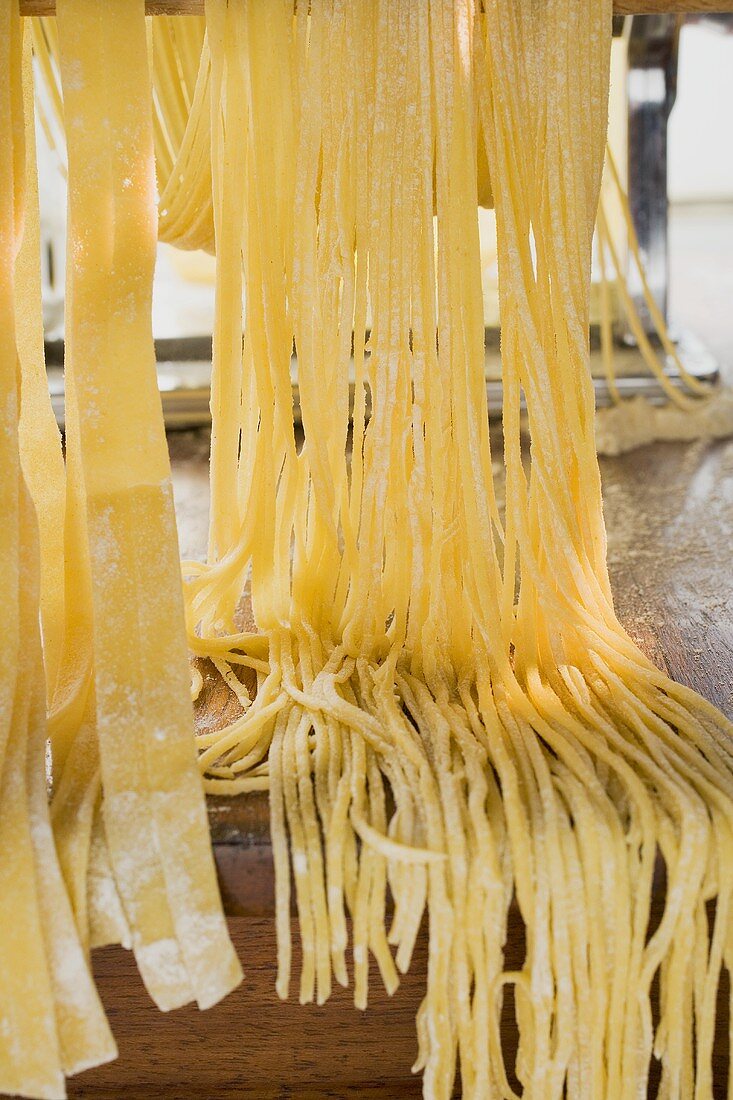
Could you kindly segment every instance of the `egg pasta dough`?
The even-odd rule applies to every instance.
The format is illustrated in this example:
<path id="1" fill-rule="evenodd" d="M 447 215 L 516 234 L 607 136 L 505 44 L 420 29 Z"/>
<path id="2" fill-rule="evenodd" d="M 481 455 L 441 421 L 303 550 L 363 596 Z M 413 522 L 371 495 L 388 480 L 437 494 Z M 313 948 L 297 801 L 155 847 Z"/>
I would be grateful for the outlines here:
<path id="1" fill-rule="evenodd" d="M 268 785 L 277 886 L 278 992 L 292 988 L 289 905 L 294 890 L 304 957 L 295 991 L 303 1001 L 326 999 L 333 981 L 352 983 L 357 1007 L 367 1003 L 370 955 L 389 991 L 407 969 L 424 912 L 429 926 L 428 984 L 418 1019 L 418 1059 L 426 1097 L 449 1097 L 459 1065 L 464 1097 L 637 1097 L 644 1094 L 653 1058 L 662 1060 L 662 1096 L 710 1096 L 715 990 L 729 951 L 730 725 L 713 708 L 657 671 L 624 632 L 614 613 L 607 572 L 588 347 L 591 246 L 604 164 L 611 5 L 491 3 L 356 4 L 275 5 L 207 8 L 212 72 L 223 72 L 221 139 L 213 163 L 218 300 L 214 347 L 211 526 L 208 564 L 185 566 L 190 646 L 223 669 L 254 668 L 258 689 L 231 727 L 199 737 L 208 790 L 236 793 Z M 487 156 L 497 220 L 502 343 L 506 514 L 497 508 L 486 404 L 477 206 L 478 149 Z M 512 984 L 520 1043 L 515 1066 L 504 1068 L 500 1036 L 503 989 Z M 505 972 L 503 954 L 509 909 L 515 902 L 526 930 L 526 952 L 520 971 Z M 651 935 L 650 908 L 657 858 L 668 874 L 664 916 Z M 243 223 L 226 190 L 226 165 L 243 156 Z M 226 324 L 241 251 L 245 290 L 241 365 L 238 306 Z M 294 430 L 290 370 L 292 344 L 297 350 L 302 442 Z M 258 631 L 238 633 L 238 607 L 247 587 Z M 520 441 L 520 397 L 525 396 L 531 444 L 528 456 Z M 653 1019 L 650 991 L 659 972 L 660 1015 Z M 704 906 L 714 896 L 718 902 L 711 939 Z M 386 897 L 394 906 L 385 937 Z"/>

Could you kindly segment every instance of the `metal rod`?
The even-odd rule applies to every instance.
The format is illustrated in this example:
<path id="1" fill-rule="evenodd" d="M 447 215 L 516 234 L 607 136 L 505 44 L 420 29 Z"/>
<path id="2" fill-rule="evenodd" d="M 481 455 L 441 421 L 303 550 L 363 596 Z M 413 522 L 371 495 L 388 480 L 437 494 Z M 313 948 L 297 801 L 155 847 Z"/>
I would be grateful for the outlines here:
<path id="1" fill-rule="evenodd" d="M 733 0 L 614 0 L 614 15 L 663 14 L 677 13 L 686 14 L 733 12 Z M 148 14 L 204 15 L 204 0 L 146 0 L 146 10 Z M 27 16 L 55 14 L 55 0 L 20 0 L 20 13 Z"/>
<path id="2" fill-rule="evenodd" d="M 673 14 L 634 17 L 628 41 L 628 68 L 626 84 L 628 107 L 628 196 L 646 278 L 656 301 L 666 318 L 669 275 L 668 242 L 667 140 L 669 114 L 674 102 L 676 90 L 679 21 Z M 629 262 L 627 272 L 629 291 L 646 333 L 653 334 L 656 330 L 645 300 L 642 279 L 635 263 Z M 634 339 L 629 330 L 625 338 Z"/>

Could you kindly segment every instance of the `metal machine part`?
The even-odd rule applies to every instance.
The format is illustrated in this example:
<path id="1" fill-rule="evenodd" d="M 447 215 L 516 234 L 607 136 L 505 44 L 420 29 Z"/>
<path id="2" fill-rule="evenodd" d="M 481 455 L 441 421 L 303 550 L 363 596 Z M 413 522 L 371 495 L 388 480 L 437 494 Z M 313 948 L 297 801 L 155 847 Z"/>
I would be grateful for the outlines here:
<path id="1" fill-rule="evenodd" d="M 683 17 L 666 14 L 634 16 L 628 19 L 625 32 L 627 37 L 628 170 L 627 187 L 629 203 L 648 284 L 663 315 L 667 321 L 669 278 L 667 154 L 669 117 L 676 98 L 679 40 Z M 718 378 L 718 365 L 700 341 L 689 333 L 673 332 L 679 355 L 689 373 L 710 383 Z M 628 264 L 627 281 L 630 294 L 645 330 L 655 343 L 655 328 L 646 303 L 638 270 L 633 261 Z M 659 386 L 644 370 L 623 376 L 620 392 L 628 395 L 642 393 L 654 400 L 659 397 Z M 627 324 L 619 324 L 616 335 L 621 346 L 633 350 L 636 344 Z M 668 363 L 669 378 L 677 384 L 674 367 Z M 620 348 L 616 355 L 623 357 Z"/>
<path id="2" fill-rule="evenodd" d="M 164 418 L 168 430 L 195 428 L 210 423 L 210 341 L 196 339 L 156 341 L 158 357 L 158 374 Z M 653 404 L 665 404 L 667 399 L 654 376 L 641 372 L 639 352 L 631 346 L 620 346 L 617 351 L 617 388 L 622 397 L 643 396 Z M 501 367 L 497 329 L 487 329 L 486 334 L 486 370 L 489 411 L 491 417 L 500 416 L 502 400 Z M 677 349 L 683 361 L 699 378 L 714 379 L 717 371 L 714 359 L 692 334 L 685 332 L 679 335 Z M 52 354 L 47 368 L 53 408 L 60 426 L 64 427 L 64 382 L 61 361 Z M 597 407 L 605 407 L 611 404 L 611 397 L 605 380 L 598 376 L 600 369 L 599 339 L 596 330 L 591 330 L 591 360 Z M 300 418 L 297 360 L 294 355 L 290 363 L 293 389 L 293 413 L 297 423 Z M 673 385 L 682 387 L 675 365 L 669 361 L 666 371 Z M 186 344 L 190 342 L 197 354 L 195 358 L 186 358 Z M 208 356 L 203 353 L 208 342 Z"/>
<path id="3" fill-rule="evenodd" d="M 673 15 L 645 15 L 629 19 L 627 92 L 628 106 L 628 190 L 629 202 L 649 286 L 666 319 L 669 275 L 668 248 L 667 143 L 668 120 L 676 95 L 677 66 L 680 19 Z M 646 331 L 654 330 L 644 298 L 640 279 L 635 265 L 631 264 L 627 275 L 630 293 Z"/>
<path id="4" fill-rule="evenodd" d="M 733 14 L 708 14 L 684 16 L 664 14 L 634 16 L 627 19 L 628 177 L 627 181 L 629 202 L 649 285 L 666 320 L 669 277 L 668 231 L 667 145 L 669 115 L 675 102 L 677 87 L 679 36 L 683 22 L 699 22 L 721 33 L 733 34 Z M 632 263 L 627 273 L 629 291 L 646 330 L 653 333 L 653 325 L 643 296 L 640 278 Z M 633 336 L 627 331 L 620 333 L 625 342 L 633 343 Z"/>

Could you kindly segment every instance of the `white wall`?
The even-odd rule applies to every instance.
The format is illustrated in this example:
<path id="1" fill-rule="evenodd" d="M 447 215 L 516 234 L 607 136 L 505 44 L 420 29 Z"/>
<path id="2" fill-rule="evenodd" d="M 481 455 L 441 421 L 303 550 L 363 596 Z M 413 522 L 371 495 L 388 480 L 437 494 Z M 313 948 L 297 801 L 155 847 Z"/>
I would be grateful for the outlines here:
<path id="1" fill-rule="evenodd" d="M 723 34 L 703 25 L 686 26 L 681 33 L 677 101 L 671 115 L 669 134 L 669 193 L 671 201 L 682 202 L 713 201 L 733 201 L 733 34 Z"/>

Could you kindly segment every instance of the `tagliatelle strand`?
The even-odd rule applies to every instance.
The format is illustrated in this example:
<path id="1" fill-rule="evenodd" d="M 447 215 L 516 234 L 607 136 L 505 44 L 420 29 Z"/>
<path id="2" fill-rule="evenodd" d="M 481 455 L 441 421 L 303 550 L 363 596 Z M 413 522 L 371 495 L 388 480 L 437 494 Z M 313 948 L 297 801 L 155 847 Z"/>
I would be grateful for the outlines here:
<path id="1" fill-rule="evenodd" d="M 84 482 L 94 620 L 94 674 L 105 827 L 114 875 L 132 933 L 135 954 L 146 984 L 159 1005 L 169 1008 L 195 997 L 205 1007 L 238 982 L 240 974 L 222 918 L 208 838 L 203 799 L 195 767 L 176 557 L 177 544 L 160 403 L 156 389 L 150 315 L 155 235 L 151 115 L 143 4 L 133 13 L 81 0 L 69 0 L 57 10 L 65 111 L 79 123 L 68 132 L 71 270 L 68 287 L 67 370 L 73 375 Z M 127 398 L 119 403 L 117 384 L 124 348 L 136 347 L 134 380 L 128 373 Z M 103 151 L 99 146 L 103 117 L 109 119 Z M 138 426 L 132 440 L 126 433 L 131 422 Z M 123 459 L 122 435 L 131 443 Z M 155 763 L 162 755 L 167 762 L 162 772 Z M 145 514 L 144 535 L 136 523 Z"/>

